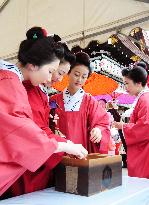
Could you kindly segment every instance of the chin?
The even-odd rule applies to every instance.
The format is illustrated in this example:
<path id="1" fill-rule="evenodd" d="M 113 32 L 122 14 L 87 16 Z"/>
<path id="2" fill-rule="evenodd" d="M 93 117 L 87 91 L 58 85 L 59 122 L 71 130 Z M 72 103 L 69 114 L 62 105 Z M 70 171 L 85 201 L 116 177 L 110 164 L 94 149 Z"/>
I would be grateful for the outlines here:
<path id="1" fill-rule="evenodd" d="M 32 82 L 30 83 L 34 86 L 38 86 L 40 84 L 38 83 Z"/>
<path id="2" fill-rule="evenodd" d="M 128 93 L 129 95 L 134 96 L 136 94 L 129 92 Z"/>

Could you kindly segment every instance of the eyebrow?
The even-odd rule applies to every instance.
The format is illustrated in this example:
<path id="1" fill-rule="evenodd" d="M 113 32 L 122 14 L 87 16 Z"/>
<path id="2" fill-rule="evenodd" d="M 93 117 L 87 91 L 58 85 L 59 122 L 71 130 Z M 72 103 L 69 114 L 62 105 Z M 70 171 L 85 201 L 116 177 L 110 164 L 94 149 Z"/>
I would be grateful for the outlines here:
<path id="1" fill-rule="evenodd" d="M 65 71 L 61 70 L 57 71 L 60 73 L 63 73 L 64 75 Z"/>
<path id="2" fill-rule="evenodd" d="M 80 75 L 80 72 L 79 71 L 75 71 L 75 73 L 79 73 Z"/>

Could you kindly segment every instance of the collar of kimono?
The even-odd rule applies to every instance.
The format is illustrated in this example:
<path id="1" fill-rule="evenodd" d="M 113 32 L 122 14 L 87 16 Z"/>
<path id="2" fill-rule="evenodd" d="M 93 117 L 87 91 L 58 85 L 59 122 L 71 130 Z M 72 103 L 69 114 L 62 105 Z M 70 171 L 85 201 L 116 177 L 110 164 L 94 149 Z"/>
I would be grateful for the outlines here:
<path id="1" fill-rule="evenodd" d="M 41 84 L 39 84 L 39 86 L 43 93 L 45 93 L 48 97 L 48 87 Z"/>
<path id="2" fill-rule="evenodd" d="M 71 96 L 68 90 L 69 89 L 65 89 L 63 92 L 63 96 L 64 104 L 65 111 L 79 111 L 80 109 L 81 104 L 83 99 L 84 94 L 86 93 L 84 91 L 81 87 L 75 94 Z"/>
<path id="3" fill-rule="evenodd" d="M 42 92 L 47 96 L 48 100 L 49 103 L 49 94 L 48 96 L 49 91 L 48 93 L 49 88 L 48 87 L 43 85 L 44 84 L 39 84 L 39 88 L 43 91 Z"/>
<path id="4" fill-rule="evenodd" d="M 139 99 L 144 93 L 148 93 L 149 92 L 149 88 L 147 87 L 145 87 L 138 95 L 135 100 L 132 106 L 134 109 Z"/>
<path id="5" fill-rule="evenodd" d="M 7 70 L 13 72 L 18 76 L 20 81 L 22 82 L 24 80 L 22 72 L 21 72 L 17 66 L 6 61 L 2 60 L 0 60 L 0 69 L 3 70 Z"/>

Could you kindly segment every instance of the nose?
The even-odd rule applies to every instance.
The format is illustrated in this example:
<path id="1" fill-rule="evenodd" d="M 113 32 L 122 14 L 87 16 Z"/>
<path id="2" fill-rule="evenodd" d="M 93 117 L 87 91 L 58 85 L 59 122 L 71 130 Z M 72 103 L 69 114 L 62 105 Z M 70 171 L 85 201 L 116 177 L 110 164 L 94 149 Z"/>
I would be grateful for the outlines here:
<path id="1" fill-rule="evenodd" d="M 58 81 L 62 81 L 63 77 L 64 76 L 59 76 L 59 78 L 58 76 L 56 80 Z"/>
<path id="2" fill-rule="evenodd" d="M 78 76 L 77 82 L 79 82 L 79 84 L 82 80 L 81 75 L 79 78 Z"/>

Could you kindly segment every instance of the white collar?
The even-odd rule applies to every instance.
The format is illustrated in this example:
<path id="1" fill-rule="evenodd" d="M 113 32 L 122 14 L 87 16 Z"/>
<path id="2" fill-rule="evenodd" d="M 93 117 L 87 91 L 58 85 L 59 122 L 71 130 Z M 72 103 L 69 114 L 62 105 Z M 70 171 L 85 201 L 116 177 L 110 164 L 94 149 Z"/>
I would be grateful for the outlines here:
<path id="1" fill-rule="evenodd" d="M 44 86 L 43 84 L 39 84 L 39 86 L 43 93 L 47 96 L 48 101 L 49 103 L 49 94 L 48 96 L 49 91 L 48 93 L 49 89 L 48 86 Z"/>
<path id="2" fill-rule="evenodd" d="M 23 81 L 24 80 L 22 72 L 21 72 L 17 66 L 8 62 L 1 59 L 0 62 L 0 70 L 6 70 L 10 71 L 14 73 L 18 76 L 20 81 Z"/>
<path id="3" fill-rule="evenodd" d="M 43 85 L 44 84 L 39 84 L 39 86 L 43 93 L 45 93 L 48 97 L 48 90 L 49 88 L 48 87 Z"/>
<path id="4" fill-rule="evenodd" d="M 63 96 L 64 104 L 65 111 L 79 111 L 80 109 L 81 104 L 83 99 L 84 94 L 86 93 L 84 91 L 81 87 L 75 94 L 71 96 L 68 90 L 69 89 L 65 89 L 63 92 Z"/>

